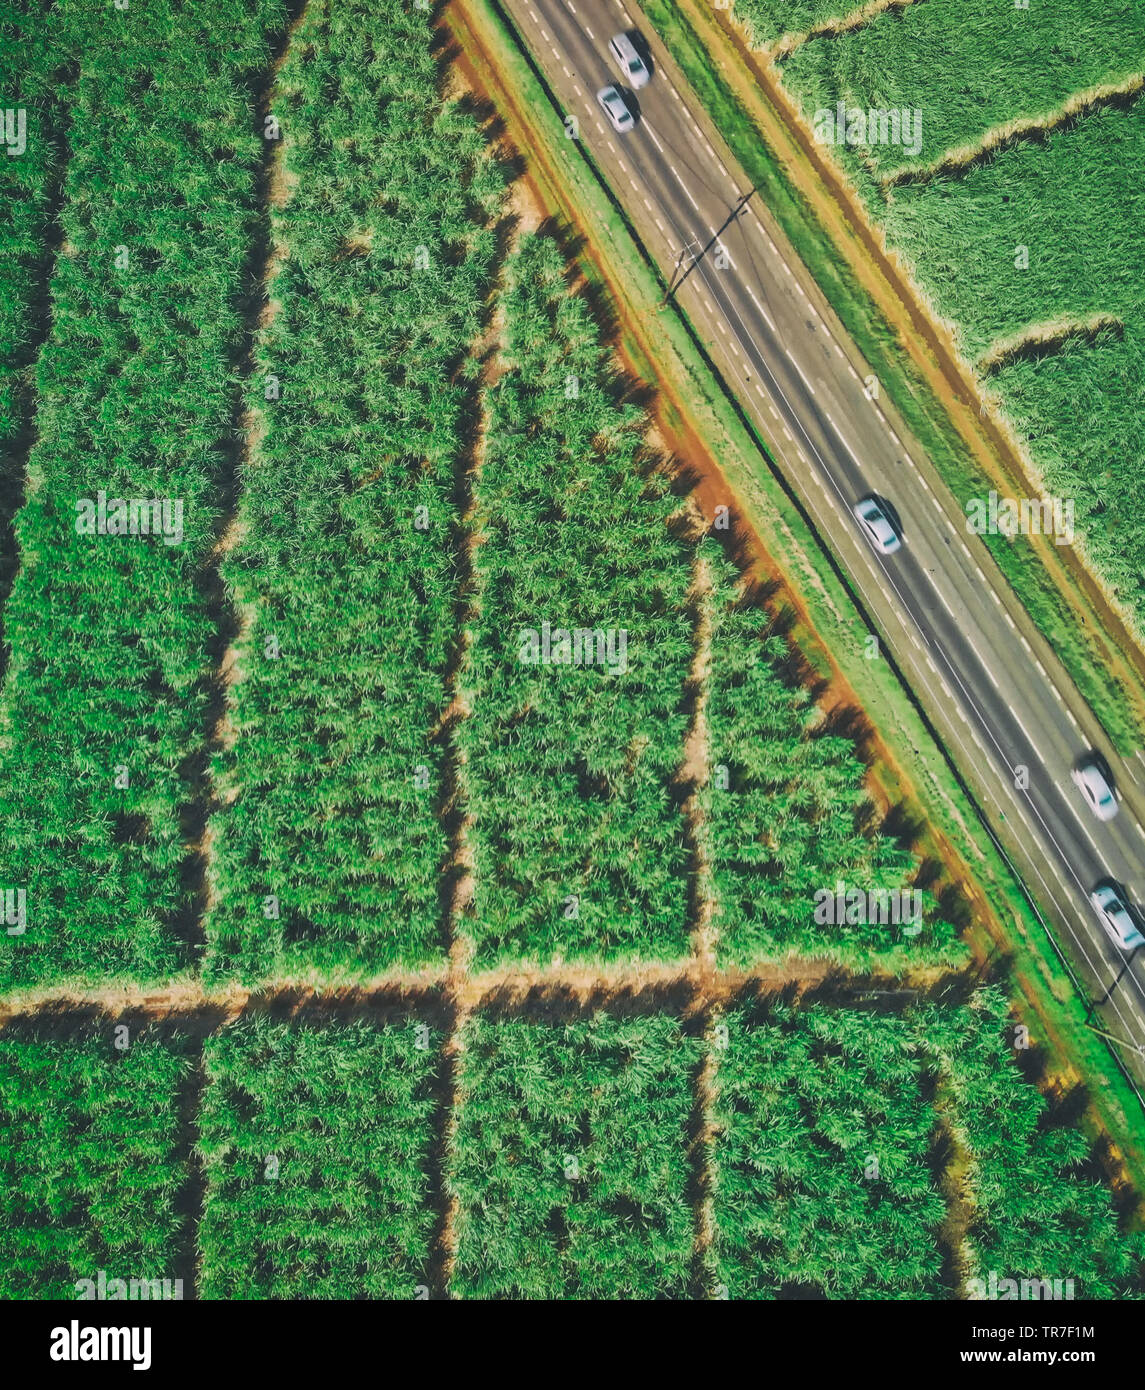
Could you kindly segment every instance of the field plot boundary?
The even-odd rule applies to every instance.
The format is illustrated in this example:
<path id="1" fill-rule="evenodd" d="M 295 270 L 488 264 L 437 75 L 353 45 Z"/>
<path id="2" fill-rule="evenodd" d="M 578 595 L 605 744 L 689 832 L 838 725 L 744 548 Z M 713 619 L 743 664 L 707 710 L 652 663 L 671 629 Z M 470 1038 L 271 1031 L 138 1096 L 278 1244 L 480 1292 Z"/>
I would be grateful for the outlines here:
<path id="1" fill-rule="evenodd" d="M 611 1002 L 644 994 L 654 997 L 721 1001 L 751 987 L 801 998 L 808 993 L 848 996 L 929 998 L 966 993 L 979 982 L 981 968 L 971 961 L 963 968 L 937 971 L 930 965 L 913 972 L 853 971 L 832 961 L 798 957 L 752 967 L 719 969 L 698 956 L 633 968 L 550 967 L 533 971 L 511 967 L 475 972 L 454 963 L 415 975 L 395 972 L 356 986 L 286 980 L 268 981 L 252 988 L 235 985 L 222 992 L 189 987 L 171 991 L 136 989 L 32 994 L 0 1001 L 0 1030 L 37 1019 L 114 1018 L 125 1014 L 150 1019 L 230 1019 L 258 1013 L 315 1009 L 332 1013 L 410 1001 L 417 1008 L 442 998 L 462 1002 L 466 1010 L 490 1007 L 495 1001 L 506 1007 L 531 995 L 578 1002 L 576 1007 L 608 1007 Z"/>
<path id="2" fill-rule="evenodd" d="M 819 36 L 836 36 L 865 26 L 887 10 L 900 10 L 920 0 L 866 0 L 862 4 L 848 11 L 842 8 L 837 16 L 822 20 L 803 31 L 785 33 L 773 42 L 763 44 L 758 51 L 766 53 L 772 61 L 777 61 L 787 56 L 808 41 Z"/>
<path id="3" fill-rule="evenodd" d="M 978 141 L 944 152 L 933 164 L 888 171 L 879 180 L 886 188 L 918 183 L 971 168 L 998 152 L 1028 140 L 1038 140 L 1045 135 L 1065 128 L 1089 113 L 1108 107 L 1118 107 L 1132 102 L 1145 86 L 1145 73 L 1137 72 L 1118 83 L 1103 84 L 1073 94 L 1058 108 L 1035 116 L 1018 119 L 988 129 Z"/>

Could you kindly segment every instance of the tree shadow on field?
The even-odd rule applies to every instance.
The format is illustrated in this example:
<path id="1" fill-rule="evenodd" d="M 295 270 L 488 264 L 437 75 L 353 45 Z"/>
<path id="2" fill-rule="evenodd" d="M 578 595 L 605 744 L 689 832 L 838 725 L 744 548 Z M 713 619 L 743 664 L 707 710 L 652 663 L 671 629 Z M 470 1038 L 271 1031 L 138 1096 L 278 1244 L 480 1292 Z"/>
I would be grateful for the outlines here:
<path id="1" fill-rule="evenodd" d="M 97 1001 L 61 997 L 34 1004 L 14 1013 L 0 1023 L 0 1036 L 29 1043 L 51 1041 L 78 1043 L 96 1037 L 106 1044 L 108 1060 L 114 1061 L 125 1055 L 126 1050 L 139 1041 L 175 1040 L 178 1046 L 192 1048 L 226 1021 L 233 1011 L 223 1004 L 205 1003 L 191 1010 L 134 1003 L 121 1008 Z M 115 1047 L 116 1028 L 127 1027 L 126 1048 L 123 1052 Z"/>
<path id="2" fill-rule="evenodd" d="M 822 726 L 822 733 L 846 740 L 854 744 L 856 755 L 867 767 L 872 762 L 875 732 L 865 711 L 857 705 L 849 702 L 843 702 L 833 706 L 828 710 Z M 904 809 L 901 815 L 907 816 Z"/>
<path id="3" fill-rule="evenodd" d="M 1028 1082 L 1038 1087 L 1049 1102 L 1039 1121 L 1039 1132 L 1046 1134 L 1065 1129 L 1087 1131 L 1090 1141 L 1087 1153 L 1071 1172 L 1076 1181 L 1099 1184 L 1109 1189 L 1120 1230 L 1124 1233 L 1132 1227 L 1140 1208 L 1141 1197 L 1127 1177 L 1123 1159 L 1110 1135 L 1101 1127 L 1093 1137 L 1091 1121 L 1093 1110 L 1093 1095 L 1084 1081 L 1066 1081 L 1052 1076 L 1052 1059 L 1048 1051 L 1039 1044 L 1018 1053 L 1018 1064 Z"/>
<path id="4" fill-rule="evenodd" d="M 439 985 L 406 987 L 398 982 L 376 987 L 349 985 L 323 989 L 321 993 L 312 988 L 295 986 L 265 987 L 251 995 L 241 1011 L 241 1018 L 265 1018 L 273 1022 L 320 1029 L 333 1025 L 362 1022 L 378 1028 L 425 1022 L 432 1029 L 447 1031 L 452 1025 L 453 1013 Z"/>
<path id="5" fill-rule="evenodd" d="M 751 979 L 744 982 L 731 992 L 724 1006 L 724 1013 L 743 1012 L 747 1026 L 767 1025 L 775 1022 L 776 1009 L 791 1009 L 805 1006 L 806 1002 L 829 993 L 829 986 L 827 982 L 817 986 L 794 980 L 780 982 L 764 979 Z"/>

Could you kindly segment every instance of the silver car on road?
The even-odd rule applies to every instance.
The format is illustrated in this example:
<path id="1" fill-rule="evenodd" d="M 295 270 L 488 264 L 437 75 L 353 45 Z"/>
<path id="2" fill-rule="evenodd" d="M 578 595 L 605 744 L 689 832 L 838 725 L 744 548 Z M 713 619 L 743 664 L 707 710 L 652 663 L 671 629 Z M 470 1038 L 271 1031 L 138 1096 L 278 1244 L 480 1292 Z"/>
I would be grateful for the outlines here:
<path id="1" fill-rule="evenodd" d="M 1145 940 L 1133 913 L 1127 902 L 1124 890 L 1113 879 L 1103 879 L 1096 884 L 1090 894 L 1091 902 L 1097 912 L 1108 935 L 1122 950 L 1133 950 L 1145 944 Z"/>
<path id="2" fill-rule="evenodd" d="M 624 133 L 631 129 L 635 123 L 633 115 L 617 87 L 609 85 L 597 92 L 597 100 L 615 130 L 619 133 Z"/>
<path id="3" fill-rule="evenodd" d="M 625 32 L 614 36 L 609 42 L 609 50 L 625 81 L 636 91 L 649 83 L 651 73 L 631 39 Z"/>
<path id="4" fill-rule="evenodd" d="M 888 554 L 898 550 L 902 542 L 894 524 L 879 500 L 872 494 L 860 499 L 853 507 L 853 513 L 874 547 L 882 553 Z"/>
<path id="5" fill-rule="evenodd" d="M 1111 778 L 1100 756 L 1095 753 L 1090 753 L 1081 758 L 1071 772 L 1071 778 L 1082 793 L 1094 816 L 1101 821 L 1109 821 L 1117 814 L 1118 805 Z"/>

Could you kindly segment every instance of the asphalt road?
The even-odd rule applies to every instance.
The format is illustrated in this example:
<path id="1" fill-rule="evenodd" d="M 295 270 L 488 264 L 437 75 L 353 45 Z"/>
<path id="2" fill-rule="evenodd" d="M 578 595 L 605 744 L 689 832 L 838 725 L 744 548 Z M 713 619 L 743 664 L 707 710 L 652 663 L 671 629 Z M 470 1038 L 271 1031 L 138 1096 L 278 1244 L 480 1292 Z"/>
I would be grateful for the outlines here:
<path id="1" fill-rule="evenodd" d="M 578 117 L 580 136 L 666 278 L 676 283 L 675 297 L 746 411 L 753 417 L 820 532 L 839 558 L 1021 874 L 1086 983 L 1099 995 L 1117 978 L 1127 958 L 1105 933 L 1087 897 L 1096 879 L 1109 875 L 1125 884 L 1137 905 L 1145 901 L 1145 781 L 1142 764 L 1118 758 L 1056 657 L 1023 613 L 981 539 L 968 532 L 967 518 L 917 447 L 907 447 L 865 382 L 869 372 L 654 32 L 623 0 L 502 0 L 567 114 Z M 653 80 L 635 95 L 640 115 L 635 128 L 619 136 L 607 125 L 594 96 L 607 83 L 624 85 L 606 46 L 613 33 L 638 30 L 652 59 Z M 1133 1068 L 1145 1078 L 1145 949 L 1140 949 L 1101 1016 L 1109 1032 L 1141 1052 Z M 1075 759 L 1092 746 L 1107 758 L 1122 796 L 1120 813 L 1104 825 L 1092 816 L 1069 777 Z M 860 532 L 850 508 L 869 491 L 890 499 L 899 514 L 905 544 L 893 555 L 878 555 Z"/>

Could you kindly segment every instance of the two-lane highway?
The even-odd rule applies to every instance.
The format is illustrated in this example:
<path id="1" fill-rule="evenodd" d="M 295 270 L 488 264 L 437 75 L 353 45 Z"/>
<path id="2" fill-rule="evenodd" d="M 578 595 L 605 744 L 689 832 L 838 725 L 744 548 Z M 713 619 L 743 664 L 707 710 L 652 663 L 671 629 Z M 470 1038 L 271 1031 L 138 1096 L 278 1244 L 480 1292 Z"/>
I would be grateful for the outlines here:
<path id="1" fill-rule="evenodd" d="M 1054 654 L 1021 612 L 988 551 L 917 446 L 904 444 L 854 347 L 713 127 L 657 36 L 626 0 L 503 0 L 564 110 L 578 119 L 579 134 L 743 408 L 754 418 L 819 531 L 829 542 L 1021 873 L 1095 995 L 1103 993 L 1121 972 L 1126 957 L 1107 937 L 1087 897 L 1095 881 L 1107 874 L 1123 882 L 1136 903 L 1145 901 L 1145 792 L 1138 768 L 1118 758 Z M 623 83 L 606 46 L 614 33 L 638 30 L 652 61 L 653 79 L 636 94 L 638 124 L 623 136 L 610 129 L 594 98 L 600 86 Z M 1145 959 L 1141 951 L 1102 1014 L 1107 1030 L 1141 1053 L 1134 1069 L 1145 1077 Z M 1106 825 L 1093 818 L 1070 779 L 1071 764 L 1092 745 L 1109 761 L 1124 797 L 1119 816 Z M 868 491 L 889 498 L 900 516 L 905 544 L 891 556 L 876 553 L 859 531 L 850 509 Z"/>

